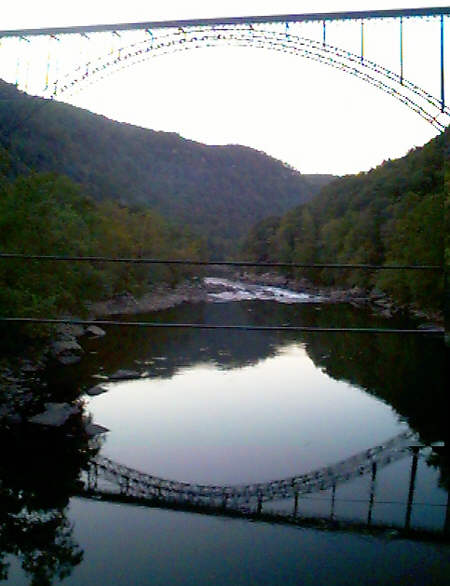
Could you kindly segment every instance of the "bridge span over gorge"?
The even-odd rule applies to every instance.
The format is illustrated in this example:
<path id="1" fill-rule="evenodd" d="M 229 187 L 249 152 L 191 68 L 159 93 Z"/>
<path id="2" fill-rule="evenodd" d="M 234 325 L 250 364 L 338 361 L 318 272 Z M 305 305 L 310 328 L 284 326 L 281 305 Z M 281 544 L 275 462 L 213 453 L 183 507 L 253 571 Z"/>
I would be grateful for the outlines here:
<path id="1" fill-rule="evenodd" d="M 420 116 L 438 131 L 443 131 L 450 122 L 450 110 L 445 101 L 446 85 L 449 78 L 445 33 L 450 13 L 450 7 L 428 7 L 430 8 L 326 13 L 295 14 L 123 23 L 115 23 L 34 29 L 0 30 L 0 76 L 30 93 L 53 99 L 64 99 L 107 76 L 157 56 L 194 49 L 229 46 L 245 47 L 287 53 L 337 69 L 387 93 Z M 374 48 L 386 45 L 386 29 L 379 24 L 390 26 L 392 43 L 384 53 L 388 56 L 380 61 Z M 425 62 L 427 71 L 433 71 L 434 79 L 420 80 L 417 74 Z M 410 55 L 411 40 L 420 49 Z M 434 40 L 434 52 L 427 52 L 430 39 Z"/>

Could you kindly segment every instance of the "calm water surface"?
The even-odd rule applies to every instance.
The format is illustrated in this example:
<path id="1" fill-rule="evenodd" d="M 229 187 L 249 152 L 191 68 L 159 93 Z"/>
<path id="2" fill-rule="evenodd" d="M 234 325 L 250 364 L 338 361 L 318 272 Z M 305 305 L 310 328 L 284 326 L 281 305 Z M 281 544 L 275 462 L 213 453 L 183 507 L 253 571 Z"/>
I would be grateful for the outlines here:
<path id="1" fill-rule="evenodd" d="M 86 408 L 96 422 L 108 428 L 99 453 L 127 466 L 159 477 L 194 483 L 226 485 L 261 482 L 307 473 L 378 445 L 404 431 L 414 431 L 413 443 L 427 445 L 418 454 L 409 521 L 411 528 L 442 531 L 448 511 L 448 459 L 430 445 L 448 441 L 447 417 L 444 406 L 445 346 L 437 337 L 184 330 L 109 329 L 105 338 L 83 341 L 87 352 L 80 365 L 50 368 L 47 385 L 64 401 L 100 382 L 108 392 L 86 399 Z M 89 457 L 79 437 L 61 442 L 59 455 L 46 463 L 32 461 L 24 438 L 7 471 L 13 496 L 20 491 L 31 509 L 56 515 L 52 531 L 42 529 L 40 569 L 50 581 L 67 573 L 66 584 L 442 584 L 450 577 L 448 546 L 394 538 L 388 527 L 404 527 L 411 488 L 412 450 L 405 450 L 404 457 L 380 469 L 374 481 L 368 475 L 338 484 L 334 497 L 330 490 L 304 495 L 298 502 L 299 516 L 333 518 L 365 524 L 371 505 L 371 523 L 387 526 L 381 537 L 342 531 L 332 532 L 104 502 L 75 497 L 69 487 Z M 255 300 L 242 289 L 238 301 L 186 305 L 138 319 L 200 323 L 269 324 L 402 327 L 411 323 L 381 320 L 351 306 Z M 5 548 L 4 561 L 10 561 L 7 583 L 26 584 L 38 573 L 36 560 L 20 569 L 27 557 L 25 545 L 11 529 L 8 538 L 17 541 L 16 551 Z M 263 504 L 265 512 L 292 512 L 293 499 Z M 119 369 L 135 370 L 135 380 L 110 380 Z M 47 466 L 47 477 L 38 481 L 30 471 Z M 55 547 L 64 533 L 67 548 L 58 552 Z M 28 540 L 29 556 L 37 554 Z"/>

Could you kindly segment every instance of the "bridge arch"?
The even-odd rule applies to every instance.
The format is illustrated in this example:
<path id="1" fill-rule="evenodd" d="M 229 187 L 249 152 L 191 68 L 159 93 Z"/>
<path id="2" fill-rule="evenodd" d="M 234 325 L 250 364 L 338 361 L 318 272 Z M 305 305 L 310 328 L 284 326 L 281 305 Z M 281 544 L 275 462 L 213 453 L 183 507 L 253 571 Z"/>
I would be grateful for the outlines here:
<path id="1" fill-rule="evenodd" d="M 379 469 L 405 457 L 409 452 L 409 447 L 414 437 L 413 431 L 405 431 L 381 444 L 365 450 L 346 459 L 310 472 L 282 479 L 245 485 L 234 485 L 224 486 L 195 484 L 162 478 L 138 471 L 99 455 L 91 460 L 91 467 L 86 489 L 96 492 L 98 478 L 116 486 L 122 494 L 144 500 L 158 500 L 175 503 L 209 504 L 235 507 L 246 506 L 255 501 L 259 507 L 264 502 L 294 498 L 299 495 L 326 490 L 364 475 L 372 474 L 375 464 Z"/>
<path id="2" fill-rule="evenodd" d="M 149 60 L 154 57 L 189 50 L 214 47 L 231 46 L 270 50 L 298 56 L 333 68 L 355 77 L 392 96 L 438 130 L 443 131 L 450 122 L 450 108 L 442 105 L 441 101 L 422 88 L 389 69 L 361 56 L 336 46 L 320 41 L 290 33 L 286 30 L 248 26 L 203 27 L 173 30 L 173 29 L 146 30 L 147 36 L 144 40 L 125 45 L 78 66 L 53 82 L 48 89 L 48 96 L 55 98 L 74 94 L 88 86 L 122 70 Z"/>

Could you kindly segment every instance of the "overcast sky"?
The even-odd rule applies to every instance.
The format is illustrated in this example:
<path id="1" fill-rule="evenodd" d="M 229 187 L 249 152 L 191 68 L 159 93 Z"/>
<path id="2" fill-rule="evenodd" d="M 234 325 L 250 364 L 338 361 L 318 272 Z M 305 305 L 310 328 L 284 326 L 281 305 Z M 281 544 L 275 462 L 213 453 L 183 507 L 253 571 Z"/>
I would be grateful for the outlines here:
<path id="1" fill-rule="evenodd" d="M 257 49 L 232 47 L 189 51 L 177 55 L 163 56 L 110 77 L 71 99 L 73 103 L 116 119 L 155 129 L 177 132 L 184 137 L 212 144 L 244 144 L 264 151 L 306 173 L 330 173 L 341 174 L 370 169 L 386 159 L 404 155 L 412 147 L 422 145 L 436 134 L 435 129 L 393 98 L 349 75 L 298 57 Z M 230 0 L 224 1 L 201 0 L 168 0 L 112 2 L 79 0 L 75 3 L 45 0 L 38 2 L 15 0 L 2 15 L 1 29 L 204 17 L 414 7 L 427 5 L 423 1 L 387 2 L 354 1 Z M 423 23 L 421 30 L 408 22 L 405 26 L 405 75 L 438 95 L 438 30 L 436 22 Z M 379 23 L 367 27 L 366 52 L 375 60 L 398 59 L 398 31 Z M 339 46 L 354 37 L 356 51 L 360 29 L 344 26 L 334 30 L 330 27 L 330 41 Z M 434 0 L 432 6 L 446 6 L 446 2 Z"/>

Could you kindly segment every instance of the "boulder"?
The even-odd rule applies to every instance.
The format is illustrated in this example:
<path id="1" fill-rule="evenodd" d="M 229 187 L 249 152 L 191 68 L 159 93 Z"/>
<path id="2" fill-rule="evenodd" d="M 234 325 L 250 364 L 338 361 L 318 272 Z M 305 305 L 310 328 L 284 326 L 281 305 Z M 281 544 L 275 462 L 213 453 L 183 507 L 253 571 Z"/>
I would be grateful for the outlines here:
<path id="1" fill-rule="evenodd" d="M 57 357 L 58 362 L 59 362 L 64 365 L 70 365 L 78 363 L 81 360 L 81 356 L 77 355 L 64 355 Z"/>
<path id="2" fill-rule="evenodd" d="M 75 339 L 70 339 L 66 340 L 58 340 L 52 343 L 51 350 L 53 356 L 62 364 L 67 365 L 74 364 L 80 361 L 81 357 L 84 352 L 83 348 L 78 343 Z"/>
<path id="3" fill-rule="evenodd" d="M 117 371 L 109 377 L 112 380 L 123 380 L 136 379 L 140 378 L 140 374 L 139 372 L 132 370 L 120 369 Z"/>
<path id="4" fill-rule="evenodd" d="M 86 394 L 90 396 L 98 396 L 96 395 L 102 394 L 108 391 L 109 390 L 104 387 L 103 387 L 100 385 L 95 385 L 95 386 L 91 388 L 86 391 Z"/>
<path id="5" fill-rule="evenodd" d="M 85 326 L 78 324 L 59 324 L 56 329 L 58 337 L 61 340 L 69 341 L 79 337 L 83 336 L 85 332 Z"/>
<path id="6" fill-rule="evenodd" d="M 80 412 L 80 406 L 67 403 L 45 403 L 45 410 L 42 412 L 30 418 L 29 421 L 31 423 L 48 426 L 57 427 L 64 425 L 71 416 Z"/>
<path id="7" fill-rule="evenodd" d="M 94 437 L 101 434 L 105 433 L 109 431 L 109 429 L 101 425 L 90 422 L 89 422 L 85 424 L 85 431 L 89 438 L 90 437 Z"/>
<path id="8" fill-rule="evenodd" d="M 376 287 L 371 290 L 370 295 L 369 295 L 372 300 L 376 299 L 385 298 L 386 296 L 386 294 L 382 291 Z"/>
<path id="9" fill-rule="evenodd" d="M 392 313 L 390 309 L 386 308 L 384 309 L 383 309 L 376 313 L 378 314 L 378 315 L 384 318 L 390 318 L 392 317 Z"/>
<path id="10" fill-rule="evenodd" d="M 68 340 L 58 340 L 52 343 L 52 352 L 53 356 L 58 357 L 62 355 L 73 354 L 82 354 L 84 353 L 83 349 L 80 344 L 73 339 Z"/>
<path id="11" fill-rule="evenodd" d="M 421 323 L 417 328 L 417 329 L 422 330 L 433 330 L 437 329 L 441 330 L 442 328 L 439 327 L 439 325 L 432 323 Z"/>
<path id="12" fill-rule="evenodd" d="M 88 334 L 93 337 L 102 337 L 106 335 L 105 331 L 99 327 L 94 325 L 91 325 L 86 328 L 86 334 Z"/>

